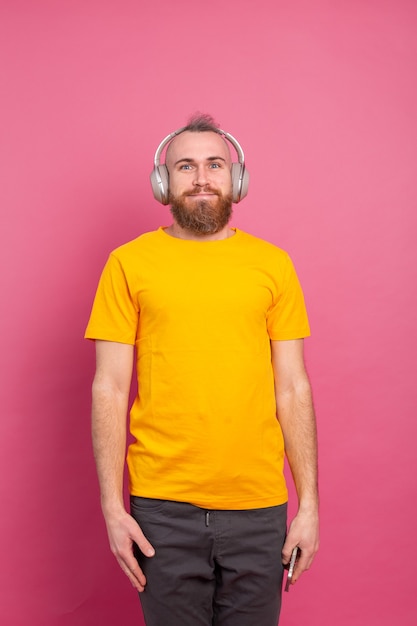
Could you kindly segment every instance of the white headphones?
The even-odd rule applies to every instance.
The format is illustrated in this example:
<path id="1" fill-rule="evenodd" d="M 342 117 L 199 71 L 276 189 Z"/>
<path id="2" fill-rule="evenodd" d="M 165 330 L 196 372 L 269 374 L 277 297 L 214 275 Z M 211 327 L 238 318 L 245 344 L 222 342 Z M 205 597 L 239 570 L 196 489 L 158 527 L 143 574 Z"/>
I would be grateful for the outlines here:
<path id="1" fill-rule="evenodd" d="M 173 138 L 186 130 L 186 127 L 182 127 L 165 137 L 158 147 L 155 154 L 154 161 L 154 167 L 150 176 L 152 189 L 155 199 L 164 205 L 168 205 L 169 189 L 169 175 L 168 170 L 165 164 L 160 164 L 160 160 L 163 149 L 171 142 Z M 237 140 L 230 134 L 218 128 L 216 132 L 226 138 L 232 145 L 235 149 L 238 157 L 238 163 L 232 163 L 231 173 L 232 181 L 232 201 L 237 204 L 247 195 L 249 182 L 249 174 L 245 167 L 243 150 Z"/>

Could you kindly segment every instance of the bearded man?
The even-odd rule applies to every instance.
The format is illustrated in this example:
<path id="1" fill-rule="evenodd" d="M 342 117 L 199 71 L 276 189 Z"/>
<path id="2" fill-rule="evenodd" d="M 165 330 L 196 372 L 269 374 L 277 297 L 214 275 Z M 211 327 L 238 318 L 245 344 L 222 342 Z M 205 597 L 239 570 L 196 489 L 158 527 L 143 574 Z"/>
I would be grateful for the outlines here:
<path id="1" fill-rule="evenodd" d="M 291 259 L 280 248 L 229 226 L 233 202 L 239 202 L 247 192 L 248 178 L 240 145 L 233 137 L 218 128 L 210 116 L 199 115 L 163 141 L 158 149 L 151 179 L 156 199 L 171 205 L 173 224 L 143 235 L 112 252 L 101 277 L 85 337 L 96 341 L 97 366 L 93 386 L 93 440 L 102 503 L 111 549 L 134 588 L 138 589 L 147 626 L 276 626 L 279 617 L 283 570 L 297 546 L 300 554 L 291 580 L 293 584 L 311 564 L 318 547 L 318 510 L 316 429 L 310 386 L 303 359 L 303 340 L 310 332 L 301 289 Z M 126 441 L 126 417 L 134 359 L 138 378 L 138 393 L 130 413 L 130 427 L 134 440 L 128 451 L 130 512 L 126 511 L 123 498 L 123 476 Z M 288 457 L 300 505 L 287 533 L 287 490 L 283 473 L 284 455 Z M 232 163 L 229 142 L 237 149 L 240 163 Z M 160 148 L 168 145 L 165 164 L 159 165 Z"/>

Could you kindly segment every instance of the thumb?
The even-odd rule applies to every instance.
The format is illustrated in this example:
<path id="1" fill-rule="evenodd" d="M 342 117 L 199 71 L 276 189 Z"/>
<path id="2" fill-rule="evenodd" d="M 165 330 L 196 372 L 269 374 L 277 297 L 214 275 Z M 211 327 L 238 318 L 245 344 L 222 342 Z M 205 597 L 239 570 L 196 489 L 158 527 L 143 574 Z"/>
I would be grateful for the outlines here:
<path id="1" fill-rule="evenodd" d="M 132 534 L 132 538 L 135 542 L 140 550 L 145 556 L 149 557 L 153 557 L 155 553 L 155 549 L 145 536 L 139 526 L 137 524 L 136 533 Z"/>

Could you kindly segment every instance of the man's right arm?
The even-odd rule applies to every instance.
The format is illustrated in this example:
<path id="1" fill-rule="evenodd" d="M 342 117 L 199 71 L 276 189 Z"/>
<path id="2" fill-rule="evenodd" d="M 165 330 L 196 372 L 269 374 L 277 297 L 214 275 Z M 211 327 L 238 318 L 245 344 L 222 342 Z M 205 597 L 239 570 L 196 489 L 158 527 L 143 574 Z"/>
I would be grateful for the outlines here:
<path id="1" fill-rule="evenodd" d="M 111 549 L 121 567 L 135 588 L 140 592 L 145 588 L 146 580 L 133 553 L 133 541 L 146 556 L 153 557 L 154 549 L 144 536 L 136 521 L 126 512 L 123 499 L 123 479 L 126 450 L 126 421 L 135 347 L 127 344 L 96 340 L 96 370 L 92 391 L 92 430 L 93 446 L 100 488 L 102 509 L 106 524 Z"/>

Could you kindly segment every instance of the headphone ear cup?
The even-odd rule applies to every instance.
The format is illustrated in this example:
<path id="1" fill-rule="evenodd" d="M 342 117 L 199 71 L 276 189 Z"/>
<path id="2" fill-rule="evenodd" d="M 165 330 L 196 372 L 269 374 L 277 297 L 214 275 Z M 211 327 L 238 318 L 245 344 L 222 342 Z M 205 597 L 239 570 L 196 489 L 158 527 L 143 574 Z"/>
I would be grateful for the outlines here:
<path id="1" fill-rule="evenodd" d="M 153 194 L 156 200 L 164 205 L 168 205 L 168 199 L 169 177 L 168 170 L 165 164 L 155 166 L 151 173 L 150 178 Z"/>
<path id="2" fill-rule="evenodd" d="M 246 169 L 245 166 L 240 163 L 233 163 L 231 171 L 232 183 L 232 200 L 235 204 L 239 202 L 248 194 L 249 177 L 249 173 Z"/>

